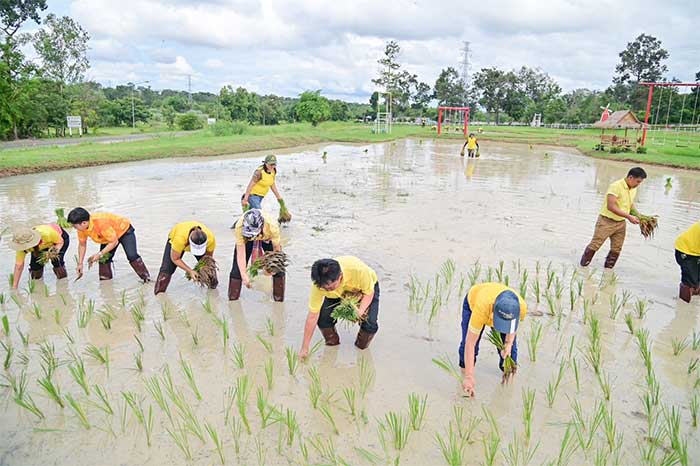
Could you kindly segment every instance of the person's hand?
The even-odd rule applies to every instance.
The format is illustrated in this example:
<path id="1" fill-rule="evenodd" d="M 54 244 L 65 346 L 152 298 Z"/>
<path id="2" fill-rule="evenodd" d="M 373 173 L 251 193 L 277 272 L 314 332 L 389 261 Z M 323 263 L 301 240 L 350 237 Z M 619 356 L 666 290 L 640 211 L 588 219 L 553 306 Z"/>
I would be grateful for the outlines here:
<path id="1" fill-rule="evenodd" d="M 88 263 L 90 264 L 94 264 L 94 263 L 99 261 L 101 257 L 101 254 L 99 253 L 93 255 L 88 258 Z"/>
<path id="2" fill-rule="evenodd" d="M 512 348 L 512 343 L 505 343 L 503 350 L 501 350 L 501 357 L 505 359 L 507 356 L 511 356 Z"/>
<path id="3" fill-rule="evenodd" d="M 241 206 L 245 208 L 248 204 L 248 199 L 249 198 L 245 197 L 241 199 Z"/>
<path id="4" fill-rule="evenodd" d="M 639 218 L 633 215 L 630 215 L 627 217 L 630 223 L 634 224 L 638 224 L 640 223 Z"/>
<path id="5" fill-rule="evenodd" d="M 503 374 L 501 383 L 505 385 L 505 384 L 509 384 L 512 381 L 516 374 L 517 370 L 517 363 L 513 368 L 511 373 L 507 375 L 506 376 L 505 371 Z"/>
<path id="6" fill-rule="evenodd" d="M 309 348 L 307 347 L 302 347 L 298 354 L 300 359 L 303 360 L 305 360 L 309 355 Z"/>
<path id="7" fill-rule="evenodd" d="M 243 285 L 247 288 L 251 288 L 252 286 L 249 276 L 246 274 L 247 275 L 242 275 L 242 279 Z"/>
<path id="8" fill-rule="evenodd" d="M 198 277 L 198 272 L 194 270 L 190 270 L 188 273 L 191 280 L 195 281 L 198 280 L 199 276 Z"/>
<path id="9" fill-rule="evenodd" d="M 84 264 L 81 263 L 77 264 L 76 273 L 77 275 L 82 276 L 83 272 L 83 265 Z"/>
<path id="10" fill-rule="evenodd" d="M 368 307 L 363 309 L 358 309 L 358 317 L 361 319 L 363 319 L 366 315 L 368 311 Z"/>
<path id="11" fill-rule="evenodd" d="M 464 391 L 464 396 L 471 398 L 475 398 L 475 384 L 474 380 L 472 376 L 464 376 L 462 383 L 463 393 Z"/>

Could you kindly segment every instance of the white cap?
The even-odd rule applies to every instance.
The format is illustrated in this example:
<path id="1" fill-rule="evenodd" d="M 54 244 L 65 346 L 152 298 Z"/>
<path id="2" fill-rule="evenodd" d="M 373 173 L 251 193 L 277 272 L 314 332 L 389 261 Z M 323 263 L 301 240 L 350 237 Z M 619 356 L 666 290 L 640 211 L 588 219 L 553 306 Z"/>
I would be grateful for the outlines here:
<path id="1" fill-rule="evenodd" d="M 195 256 L 201 256 L 205 254 L 207 249 L 208 239 L 201 244 L 197 244 L 195 243 L 191 240 L 189 240 L 190 249 L 191 253 Z"/>

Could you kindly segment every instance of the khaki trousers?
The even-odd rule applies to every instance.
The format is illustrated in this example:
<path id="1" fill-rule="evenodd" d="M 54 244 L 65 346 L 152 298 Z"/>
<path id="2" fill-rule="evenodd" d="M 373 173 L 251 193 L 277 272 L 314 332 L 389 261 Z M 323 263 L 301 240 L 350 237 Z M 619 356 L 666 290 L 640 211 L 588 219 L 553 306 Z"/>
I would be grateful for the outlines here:
<path id="1" fill-rule="evenodd" d="M 625 220 L 620 221 L 616 221 L 600 214 L 596 223 L 593 237 L 588 246 L 591 250 L 596 251 L 600 248 L 607 239 L 610 238 L 611 247 L 609 252 L 620 253 L 625 240 L 626 230 L 626 224 Z"/>

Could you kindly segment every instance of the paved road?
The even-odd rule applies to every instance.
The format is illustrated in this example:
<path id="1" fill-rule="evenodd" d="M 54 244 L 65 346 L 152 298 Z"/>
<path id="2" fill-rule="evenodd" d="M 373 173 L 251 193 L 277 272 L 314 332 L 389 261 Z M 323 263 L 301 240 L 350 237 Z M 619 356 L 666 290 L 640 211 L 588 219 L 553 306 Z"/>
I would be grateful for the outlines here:
<path id="1" fill-rule="evenodd" d="M 193 133 L 182 131 L 180 132 L 164 132 L 135 134 L 116 136 L 101 136 L 79 137 L 65 138 L 43 139 L 26 139 L 0 142 L 0 149 L 41 147 L 52 146 L 63 146 L 87 143 L 115 143 L 149 139 L 161 136 L 172 136 L 177 137 Z"/>

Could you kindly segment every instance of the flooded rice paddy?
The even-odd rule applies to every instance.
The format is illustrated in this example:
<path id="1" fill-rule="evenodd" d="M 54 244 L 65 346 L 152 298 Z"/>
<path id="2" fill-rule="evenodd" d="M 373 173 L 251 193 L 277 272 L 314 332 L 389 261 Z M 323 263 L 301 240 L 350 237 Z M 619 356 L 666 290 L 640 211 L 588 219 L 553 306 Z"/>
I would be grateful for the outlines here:
<path id="1" fill-rule="evenodd" d="M 226 290 L 234 243 L 230 225 L 241 212 L 239 198 L 264 154 L 203 159 L 160 160 L 62 171 L 0 179 L 2 227 L 20 222 L 32 225 L 52 220 L 57 207 L 114 212 L 132 219 L 142 257 L 155 277 L 169 229 L 176 222 L 197 219 L 216 233 L 220 288 L 213 291 L 197 288 L 177 271 L 166 294 L 153 297 L 153 285 L 140 285 L 121 249 L 116 253 L 114 281 L 99 283 L 96 268 L 74 283 L 75 232 L 67 256 L 69 279 L 57 283 L 50 270 L 30 291 L 25 271 L 19 292 L 11 294 L 7 282 L 15 258 L 4 240 L 0 244 L 0 288 L 10 336 L 3 334 L 0 422 L 0 465 L 219 464 L 223 458 L 228 464 L 447 464 L 439 443 L 453 454 L 452 464 L 660 464 L 663 459 L 697 465 L 700 445 L 691 407 L 700 392 L 699 298 L 689 305 L 677 300 L 679 271 L 673 257 L 674 238 L 700 216 L 700 173 L 650 166 L 636 200 L 640 211 L 661 216 L 656 237 L 647 241 L 629 224 L 626 242 L 614 273 L 602 271 L 607 244 L 586 270 L 576 264 L 590 237 L 607 184 L 625 175 L 631 164 L 590 159 L 563 148 L 483 144 L 481 159 L 460 159 L 457 142 L 406 140 L 394 143 L 367 145 L 328 145 L 290 150 L 280 154 L 278 184 L 294 219 L 283 231 L 283 246 L 291 258 L 285 303 L 272 303 L 270 277 L 256 277 L 253 289 L 243 289 L 240 301 L 228 303 Z M 339 324 L 341 346 L 322 347 L 291 373 L 287 357 L 299 349 L 307 307 L 310 265 L 318 258 L 350 254 L 360 257 L 378 272 L 381 290 L 379 333 L 366 352 L 353 347 L 356 329 Z M 494 349 L 483 340 L 476 372 L 476 399 L 463 399 L 458 381 L 432 361 L 445 357 L 456 367 L 462 299 L 470 284 L 491 278 L 525 290 L 530 313 L 519 330 L 519 369 L 514 383 L 502 387 Z M 428 397 L 423 422 L 411 429 L 408 396 Z M 60 392 L 63 409 L 39 383 L 47 371 Z M 524 400 L 532 395 L 530 423 L 524 419 Z M 269 194 L 262 206 L 276 213 L 278 206 Z M 542 333 L 534 355 L 532 333 Z M 109 363 L 97 361 L 97 350 Z"/>

